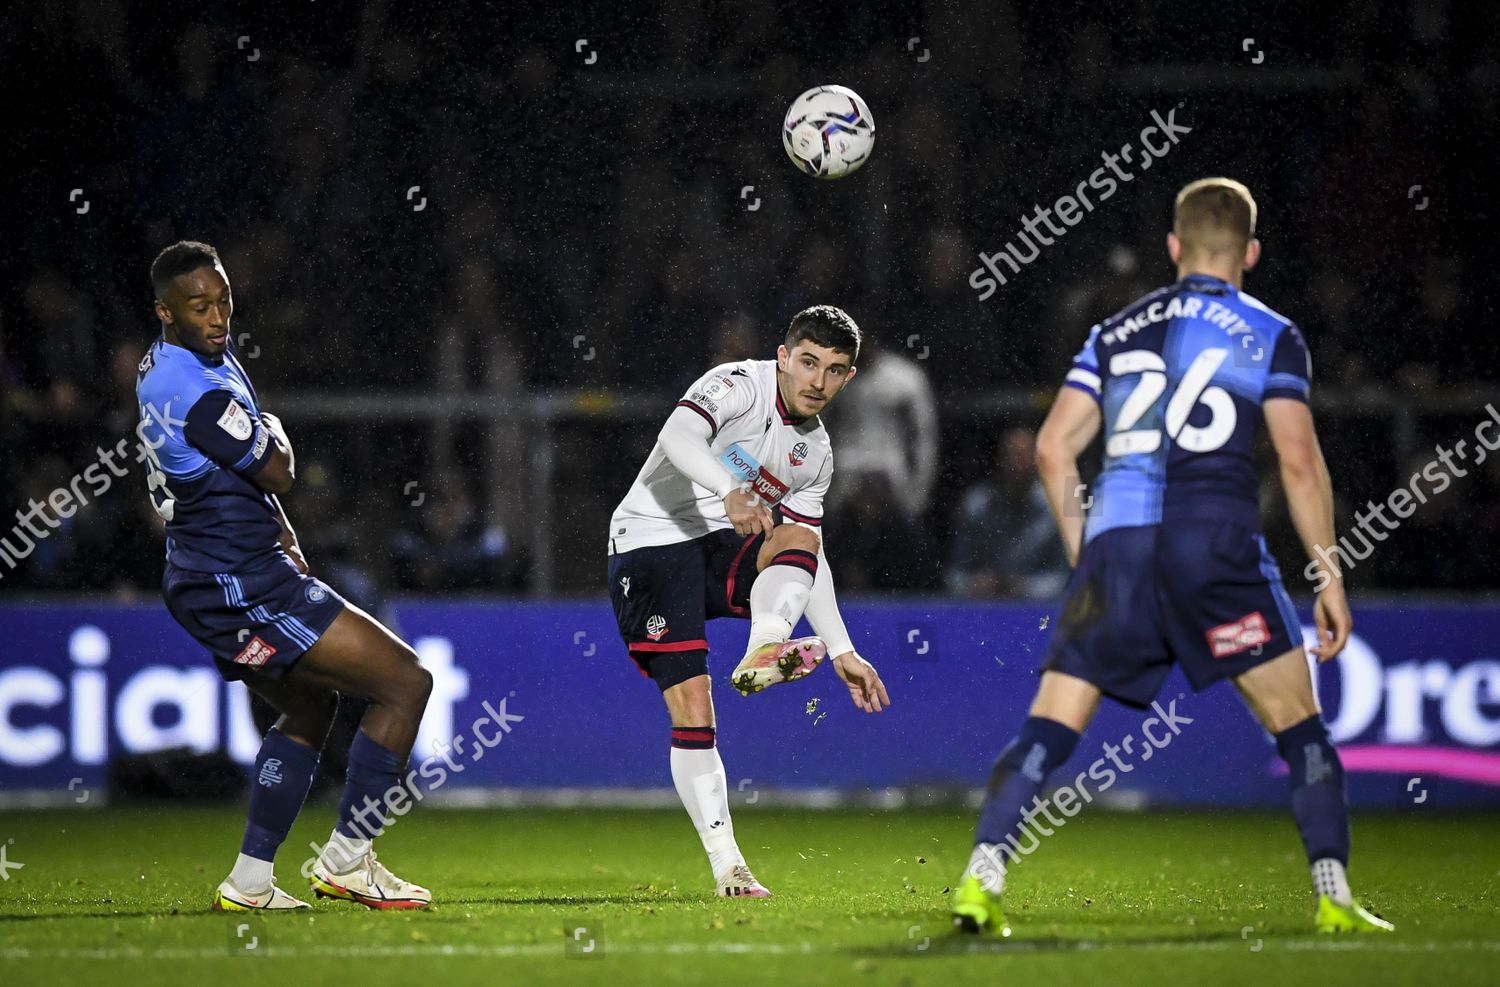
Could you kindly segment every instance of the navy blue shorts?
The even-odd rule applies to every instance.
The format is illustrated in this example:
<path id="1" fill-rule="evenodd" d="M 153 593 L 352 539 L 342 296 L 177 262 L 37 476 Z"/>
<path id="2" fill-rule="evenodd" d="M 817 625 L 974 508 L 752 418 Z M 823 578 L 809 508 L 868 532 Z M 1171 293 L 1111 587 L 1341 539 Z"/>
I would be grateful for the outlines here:
<path id="1" fill-rule="evenodd" d="M 1085 546 L 1063 596 L 1058 622 L 1049 642 L 1044 668 L 1083 678 L 1124 703 L 1144 708 L 1153 700 L 1174 661 L 1181 665 L 1194 690 L 1241 674 L 1302 644 L 1300 626 L 1276 565 L 1259 531 L 1239 524 L 1211 521 L 1186 521 L 1169 525 L 1116 528 L 1098 535 Z"/>
<path id="2" fill-rule="evenodd" d="M 706 620 L 721 617 L 749 618 L 749 592 L 757 573 L 757 557 L 765 536 L 744 537 L 727 528 L 690 541 L 662 546 L 649 546 L 609 556 L 608 565 L 610 595 L 620 634 L 641 673 L 654 679 L 662 690 L 707 671 Z"/>
<path id="3" fill-rule="evenodd" d="M 253 569 L 236 573 L 206 573 L 182 569 L 167 563 L 163 580 L 163 596 L 174 619 L 211 652 L 221 676 L 230 681 L 244 679 L 255 673 L 280 679 L 317 640 L 346 606 L 342 597 L 321 580 L 301 574 L 291 560 L 284 555 Z"/>

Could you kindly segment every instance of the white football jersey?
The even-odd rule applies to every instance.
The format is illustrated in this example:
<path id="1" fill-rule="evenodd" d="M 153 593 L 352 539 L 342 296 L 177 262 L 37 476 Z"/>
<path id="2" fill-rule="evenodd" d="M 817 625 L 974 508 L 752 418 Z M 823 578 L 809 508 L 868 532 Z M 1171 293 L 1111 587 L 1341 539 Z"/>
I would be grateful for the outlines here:
<path id="1" fill-rule="evenodd" d="M 793 419 L 780 395 L 775 360 L 749 360 L 718 366 L 694 383 L 676 406 L 688 408 L 706 419 L 712 426 L 711 452 L 733 477 L 748 485 L 770 509 L 780 509 L 786 520 L 818 527 L 823 519 L 823 502 L 833 473 L 831 443 L 819 418 Z M 610 554 L 641 548 L 685 542 L 719 529 L 733 529 L 720 498 L 677 471 L 658 442 L 610 520 Z"/>

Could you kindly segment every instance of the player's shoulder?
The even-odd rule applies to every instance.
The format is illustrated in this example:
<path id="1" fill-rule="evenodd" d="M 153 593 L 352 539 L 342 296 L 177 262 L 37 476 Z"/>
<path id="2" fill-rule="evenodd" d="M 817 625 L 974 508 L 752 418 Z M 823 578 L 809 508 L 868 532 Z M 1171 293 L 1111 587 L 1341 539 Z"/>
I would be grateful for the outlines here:
<path id="1" fill-rule="evenodd" d="M 163 407 L 170 401 L 176 409 L 185 410 L 197 402 L 203 395 L 212 391 L 229 389 L 228 373 L 224 365 L 206 364 L 189 350 L 157 339 L 138 366 L 137 396 L 141 403 Z"/>
<path id="2" fill-rule="evenodd" d="M 1244 291 L 1238 291 L 1237 296 L 1238 300 L 1248 309 L 1250 313 L 1259 315 L 1268 320 L 1271 325 L 1279 329 L 1295 329 L 1295 325 L 1291 319 L 1272 308 L 1256 297 Z"/>
<path id="3" fill-rule="evenodd" d="M 1107 332 L 1133 318 L 1149 308 L 1153 303 L 1167 299 L 1179 289 L 1179 284 L 1174 283 L 1153 290 L 1135 299 L 1103 320 L 1093 328 L 1092 334 Z"/>

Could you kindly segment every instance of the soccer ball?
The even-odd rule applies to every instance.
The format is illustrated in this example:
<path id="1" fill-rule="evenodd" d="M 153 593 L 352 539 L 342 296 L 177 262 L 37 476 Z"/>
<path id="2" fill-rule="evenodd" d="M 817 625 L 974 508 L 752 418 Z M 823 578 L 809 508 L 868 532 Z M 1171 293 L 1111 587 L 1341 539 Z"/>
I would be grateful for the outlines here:
<path id="1" fill-rule="evenodd" d="M 783 144 L 789 157 L 800 170 L 819 179 L 838 179 L 853 173 L 868 159 L 874 145 L 874 120 L 866 104 L 855 92 L 843 86 L 829 85 L 808 90 L 795 99 L 786 114 L 782 134 Z"/>

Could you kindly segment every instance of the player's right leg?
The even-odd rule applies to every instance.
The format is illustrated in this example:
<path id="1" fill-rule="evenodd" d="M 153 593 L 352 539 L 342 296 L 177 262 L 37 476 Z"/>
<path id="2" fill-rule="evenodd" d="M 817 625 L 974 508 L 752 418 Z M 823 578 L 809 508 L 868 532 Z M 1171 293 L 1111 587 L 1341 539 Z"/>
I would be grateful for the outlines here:
<path id="1" fill-rule="evenodd" d="M 1235 684 L 1255 716 L 1273 737 L 1290 773 L 1292 809 L 1308 859 L 1318 903 L 1314 921 L 1319 932 L 1394 931 L 1394 925 L 1366 910 L 1352 895 L 1346 875 L 1350 848 L 1348 812 L 1341 759 L 1331 742 L 1315 698 L 1308 662 L 1303 648 L 1296 647 L 1235 677 Z"/>
<path id="2" fill-rule="evenodd" d="M 385 627 L 358 608 L 348 604 L 287 676 L 293 682 L 359 696 L 370 703 L 349 750 L 345 790 L 339 806 L 338 822 L 307 876 L 318 896 L 348 900 L 376 909 L 426 908 L 432 898 L 429 890 L 396 877 L 377 859 L 372 843 L 388 824 L 388 798 L 401 790 L 405 768 L 432 686 L 432 678 L 409 647 Z"/>
<path id="3" fill-rule="evenodd" d="M 670 770 L 675 788 L 708 857 L 717 895 L 762 898 L 769 894 L 750 873 L 736 843 L 729 810 L 726 772 L 717 748 L 716 726 L 708 673 L 705 621 L 709 544 L 704 538 L 676 544 L 643 547 L 609 556 L 609 588 L 620 634 L 641 673 L 651 678 L 661 692 L 671 719 Z"/>
<path id="4" fill-rule="evenodd" d="M 310 907 L 275 885 L 272 864 L 303 804 L 317 770 L 321 750 L 337 708 L 337 695 L 328 689 L 260 675 L 248 675 L 244 683 L 282 714 L 265 736 L 254 765 L 248 815 L 241 851 L 229 876 L 217 888 L 212 906 L 214 911 L 234 911 L 295 909 Z"/>
<path id="5" fill-rule="evenodd" d="M 672 723 L 671 770 L 675 788 L 698 833 L 714 876 L 716 895 L 728 897 L 770 897 L 770 892 L 752 874 L 736 842 L 728 801 L 727 775 L 716 745 L 716 726 L 709 677 L 706 672 L 668 686 L 662 692 Z"/>

